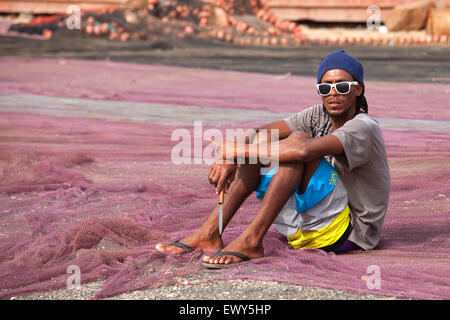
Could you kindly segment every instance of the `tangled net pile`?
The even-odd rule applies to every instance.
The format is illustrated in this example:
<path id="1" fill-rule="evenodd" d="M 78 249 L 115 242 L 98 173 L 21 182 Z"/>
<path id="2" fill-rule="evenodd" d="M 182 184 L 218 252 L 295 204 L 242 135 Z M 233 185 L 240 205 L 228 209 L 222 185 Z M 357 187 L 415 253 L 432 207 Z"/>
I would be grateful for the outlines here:
<path id="1" fill-rule="evenodd" d="M 224 43 L 240 46 L 267 47 L 295 47 L 313 44 L 328 45 L 358 45 L 377 46 L 448 45 L 450 40 L 448 30 L 444 23 L 436 25 L 444 30 L 437 33 L 421 29 L 407 30 L 393 30 L 383 33 L 373 29 L 344 27 L 330 29 L 325 27 L 319 28 L 313 26 L 307 21 L 298 21 L 284 20 L 277 16 L 269 1 L 260 0 L 130 0 L 117 7 L 106 7 L 98 11 L 83 12 L 80 26 L 83 36 L 109 39 L 115 41 L 146 41 L 158 46 L 183 45 L 187 43 Z M 38 34 L 44 39 L 50 39 L 58 32 L 63 32 L 61 38 L 71 34 L 64 32 L 67 23 L 74 23 L 74 18 L 69 15 L 57 15 L 53 16 L 39 16 L 27 22 L 15 23 L 11 25 L 5 20 L 4 23 L 12 34 Z M 436 5 L 439 10 L 434 13 L 435 19 L 444 21 L 449 18 L 446 9 L 447 3 L 440 1 Z M 429 3 L 422 3 L 418 10 L 425 12 L 430 11 Z M 417 20 L 413 14 L 407 13 L 410 19 Z M 315 11 L 314 5 L 308 9 Z"/>
<path id="2" fill-rule="evenodd" d="M 176 283 L 181 279 L 207 271 L 201 267 L 201 250 L 174 256 L 160 253 L 154 249 L 156 243 L 181 238 L 197 229 L 218 201 L 206 177 L 208 165 L 174 165 L 170 158 L 171 150 L 176 143 L 170 139 L 175 126 L 127 120 L 111 121 L 96 115 L 93 101 L 93 117 L 74 117 L 45 114 L 45 106 L 36 105 L 35 112 L 0 111 L 0 298 L 4 299 L 29 293 L 66 288 L 71 265 L 80 267 L 82 284 L 103 279 L 103 288 L 92 297 L 98 299 L 129 291 Z M 219 279 L 250 279 L 275 281 L 399 297 L 427 299 L 448 299 L 450 295 L 449 265 L 450 257 L 450 170 L 448 162 L 450 152 L 449 131 L 384 130 L 392 178 L 391 200 L 378 250 L 337 255 L 316 250 L 303 251 L 290 249 L 285 239 L 272 228 L 264 239 L 266 257 L 235 265 L 226 270 L 214 271 Z M 198 91 L 183 85 L 175 86 L 166 96 L 203 101 L 221 110 L 214 100 L 222 86 L 207 86 L 215 81 L 225 81 L 235 94 L 233 103 L 244 108 L 247 99 L 259 96 L 261 109 L 289 110 L 290 104 L 281 98 L 284 92 L 311 79 L 299 77 L 279 81 L 272 76 L 206 70 L 198 77 L 185 78 L 189 73 L 187 69 L 159 66 L 138 66 L 118 63 L 75 61 L 49 68 L 50 61 L 14 59 L 14 63 L 3 63 L 5 81 L 0 82 L 1 95 L 34 93 L 32 88 L 48 95 L 64 94 L 72 65 L 76 65 L 81 73 L 99 69 L 107 70 L 111 83 L 141 83 L 144 89 L 156 86 L 163 74 L 174 82 L 194 81 Z M 224 242 L 228 243 L 242 232 L 254 216 L 259 202 L 251 195 L 224 232 Z M 93 72 L 91 78 L 80 77 L 67 98 L 92 92 L 91 97 L 102 90 L 101 73 Z M 279 105 L 274 104 L 255 88 L 251 93 L 243 83 L 253 86 L 259 81 L 272 81 L 273 99 L 280 101 Z M 375 264 L 381 269 L 381 288 L 375 291 L 367 286 L 368 268 Z M 408 106 L 414 116 L 427 118 L 427 96 Z M 124 86 L 116 91 L 120 95 L 130 94 L 145 100 L 145 89 L 133 91 Z M 389 115 L 371 97 L 367 89 L 372 114 Z M 420 84 L 410 87 L 412 97 L 429 85 Z M 33 71 L 46 79 L 31 87 Z M 401 97 L 391 94 L 390 102 L 402 106 Z M 254 81 L 240 83 L 229 80 L 239 76 Z M 442 109 L 441 120 L 450 121 L 448 111 Z M 239 127 L 255 126 L 255 122 L 239 125 Z M 378 84 L 368 82 L 368 89 Z M 230 123 L 226 128 L 238 126 Z M 50 78 L 56 83 L 50 86 Z"/>
<path id="3" fill-rule="evenodd" d="M 130 1 L 121 8 L 113 11 L 109 14 L 100 14 L 90 13 L 83 16 L 86 22 L 83 31 L 86 35 L 109 37 L 109 39 L 125 41 L 134 40 L 160 40 L 169 38 L 176 39 L 206 39 L 229 43 L 240 46 L 273 47 L 289 47 L 311 44 L 392 46 L 427 45 L 437 43 L 448 44 L 449 38 L 447 34 L 433 35 L 422 32 L 392 32 L 386 34 L 348 29 L 343 32 L 331 32 L 327 29 L 317 32 L 312 32 L 307 24 L 296 21 L 290 21 L 281 19 L 275 14 L 268 1 L 260 0 L 206 0 L 202 1 L 168 0 L 163 1 L 155 0 L 147 1 Z"/>

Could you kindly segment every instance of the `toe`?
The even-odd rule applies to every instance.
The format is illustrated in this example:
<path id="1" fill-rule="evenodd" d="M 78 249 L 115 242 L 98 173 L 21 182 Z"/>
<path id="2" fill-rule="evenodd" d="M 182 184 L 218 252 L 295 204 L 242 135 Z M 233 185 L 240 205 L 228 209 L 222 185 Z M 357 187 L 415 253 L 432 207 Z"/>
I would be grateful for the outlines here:
<path id="1" fill-rule="evenodd" d="M 159 244 L 156 244 L 155 249 L 161 252 L 165 252 L 166 250 L 165 245 L 161 243 L 157 243 Z"/>
<path id="2" fill-rule="evenodd" d="M 227 256 L 203 256 L 202 260 L 204 263 L 215 264 L 229 264 L 234 263 L 234 261 L 233 257 Z"/>
<path id="3" fill-rule="evenodd" d="M 175 245 L 160 243 L 159 243 L 155 245 L 155 249 L 163 253 L 170 254 L 177 254 L 185 252 L 186 250 Z"/>

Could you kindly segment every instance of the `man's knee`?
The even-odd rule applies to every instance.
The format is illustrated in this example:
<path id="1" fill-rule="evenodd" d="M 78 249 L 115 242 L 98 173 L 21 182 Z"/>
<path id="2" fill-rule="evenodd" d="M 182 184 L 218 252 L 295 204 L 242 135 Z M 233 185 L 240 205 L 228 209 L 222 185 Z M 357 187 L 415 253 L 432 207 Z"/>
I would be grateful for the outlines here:
<path id="1" fill-rule="evenodd" d="M 260 168 L 258 165 L 248 164 L 239 164 L 237 170 L 234 182 L 242 188 L 249 192 L 253 192 L 259 184 L 260 178 Z"/>

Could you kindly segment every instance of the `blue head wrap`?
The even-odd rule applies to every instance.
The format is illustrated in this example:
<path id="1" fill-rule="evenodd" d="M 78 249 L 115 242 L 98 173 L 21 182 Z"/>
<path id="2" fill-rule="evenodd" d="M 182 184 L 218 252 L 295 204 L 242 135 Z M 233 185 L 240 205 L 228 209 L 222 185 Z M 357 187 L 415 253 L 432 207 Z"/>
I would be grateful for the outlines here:
<path id="1" fill-rule="evenodd" d="M 341 69 L 346 71 L 352 75 L 356 80 L 360 84 L 364 87 L 363 74 L 363 69 L 362 65 L 359 60 L 352 56 L 348 54 L 343 50 L 339 50 L 328 55 L 323 61 L 319 68 L 317 75 L 317 83 L 320 83 L 323 75 L 326 71 L 333 69 Z"/>

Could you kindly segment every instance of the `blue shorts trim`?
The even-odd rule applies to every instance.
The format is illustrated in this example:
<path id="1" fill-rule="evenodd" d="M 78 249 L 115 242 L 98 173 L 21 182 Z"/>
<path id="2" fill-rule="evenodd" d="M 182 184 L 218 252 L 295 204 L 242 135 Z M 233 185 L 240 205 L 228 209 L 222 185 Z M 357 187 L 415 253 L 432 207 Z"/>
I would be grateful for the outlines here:
<path id="1" fill-rule="evenodd" d="M 323 157 L 318 167 L 311 178 L 304 194 L 300 194 L 300 186 L 295 190 L 296 205 L 296 209 L 298 213 L 304 212 L 318 203 L 333 191 L 335 185 L 338 180 L 338 173 L 330 163 Z M 273 167 L 267 174 L 261 176 L 260 183 L 256 189 L 256 194 L 257 198 L 263 198 L 272 178 L 276 171 L 277 167 Z"/>

